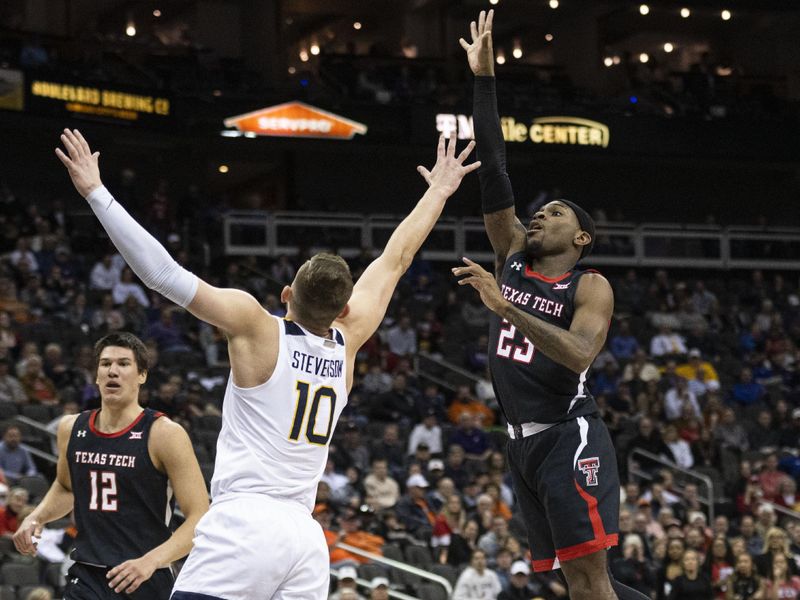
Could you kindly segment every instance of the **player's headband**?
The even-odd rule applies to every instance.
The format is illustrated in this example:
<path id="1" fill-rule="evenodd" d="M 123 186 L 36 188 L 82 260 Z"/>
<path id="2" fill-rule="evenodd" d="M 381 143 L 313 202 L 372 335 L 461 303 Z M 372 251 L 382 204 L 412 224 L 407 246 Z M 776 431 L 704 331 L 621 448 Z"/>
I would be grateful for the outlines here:
<path id="1" fill-rule="evenodd" d="M 595 223 L 592 217 L 583 209 L 572 201 L 561 199 L 558 200 L 570 207 L 576 215 L 581 229 L 585 231 L 590 235 L 591 239 L 590 243 L 582 247 L 580 259 L 582 259 L 591 253 L 595 240 Z"/>

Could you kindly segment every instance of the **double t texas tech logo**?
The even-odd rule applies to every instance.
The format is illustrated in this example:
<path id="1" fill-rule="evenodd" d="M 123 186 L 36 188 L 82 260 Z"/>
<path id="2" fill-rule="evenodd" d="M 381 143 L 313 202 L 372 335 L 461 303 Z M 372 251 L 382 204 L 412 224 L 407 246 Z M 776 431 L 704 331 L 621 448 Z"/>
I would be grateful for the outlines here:
<path id="1" fill-rule="evenodd" d="M 586 486 L 598 486 L 598 481 L 597 474 L 599 470 L 599 457 L 591 457 L 577 461 L 578 469 L 586 475 Z"/>

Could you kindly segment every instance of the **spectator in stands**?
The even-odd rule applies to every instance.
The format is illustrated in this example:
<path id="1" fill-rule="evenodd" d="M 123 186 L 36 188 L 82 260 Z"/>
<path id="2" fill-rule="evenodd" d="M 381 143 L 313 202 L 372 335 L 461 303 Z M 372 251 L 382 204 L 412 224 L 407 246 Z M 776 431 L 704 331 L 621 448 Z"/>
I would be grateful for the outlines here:
<path id="1" fill-rule="evenodd" d="M 705 316 L 709 315 L 714 307 L 718 305 L 718 301 L 716 295 L 707 289 L 704 282 L 701 280 L 695 281 L 695 288 L 691 298 L 691 300 L 695 308 L 698 313 Z"/>
<path id="2" fill-rule="evenodd" d="M 759 476 L 759 484 L 763 494 L 763 499 L 773 503 L 778 500 L 781 483 L 790 477 L 778 469 L 778 457 L 776 453 L 772 452 L 767 456 Z"/>
<path id="3" fill-rule="evenodd" d="M 746 430 L 742 424 L 738 422 L 735 411 L 731 408 L 725 408 L 722 413 L 721 420 L 714 429 L 714 436 L 720 443 L 723 448 L 731 450 L 735 452 L 737 456 L 740 452 L 749 450 L 749 444 Z"/>
<path id="4" fill-rule="evenodd" d="M 756 422 L 752 424 L 748 432 L 748 439 L 750 448 L 764 452 L 772 452 L 777 449 L 780 443 L 780 431 L 773 426 L 773 420 L 772 413 L 768 408 L 764 408 L 758 411 Z M 775 463 L 777 467 L 777 456 Z"/>
<path id="5" fill-rule="evenodd" d="M 379 361 L 376 361 L 371 364 L 367 373 L 361 380 L 361 387 L 364 392 L 377 395 L 390 391 L 392 388 L 392 378 L 390 374 L 384 371 Z"/>
<path id="6" fill-rule="evenodd" d="M 647 559 L 644 542 L 639 534 L 630 534 L 624 537 L 621 556 L 614 559 L 609 567 L 617 581 L 650 597 L 655 585 L 655 578 Z"/>
<path id="7" fill-rule="evenodd" d="M 370 583 L 370 600 L 389 600 L 389 582 L 387 578 L 383 577 L 374 577 Z"/>
<path id="8" fill-rule="evenodd" d="M 371 450 L 371 455 L 373 459 L 378 458 L 384 458 L 388 463 L 390 472 L 395 478 L 399 478 L 401 474 L 405 472 L 405 450 L 403 441 L 400 438 L 400 429 L 396 423 L 388 423 L 384 428 L 381 439 L 374 441 Z"/>
<path id="9" fill-rule="evenodd" d="M 90 289 L 106 292 L 111 292 L 115 285 L 120 279 L 120 271 L 113 263 L 112 254 L 104 254 L 102 259 L 94 264 L 91 271 L 89 285 Z"/>
<path id="10" fill-rule="evenodd" d="M 406 482 L 407 493 L 401 497 L 396 506 L 397 518 L 404 524 L 407 531 L 419 539 L 428 540 L 431 536 L 433 526 L 435 522 L 435 514 L 426 499 L 426 494 L 429 483 L 422 474 L 412 474 Z"/>
<path id="11" fill-rule="evenodd" d="M 495 516 L 492 520 L 491 529 L 480 537 L 478 541 L 478 547 L 485 552 L 487 560 L 491 563 L 494 561 L 499 551 L 506 543 L 510 536 L 507 520 L 501 516 Z"/>
<path id="12" fill-rule="evenodd" d="M 712 597 L 713 593 L 710 578 L 700 568 L 700 557 L 696 551 L 689 549 L 684 552 L 681 562 L 682 566 L 682 574 L 675 578 L 672 582 L 671 590 L 668 596 L 669 600 L 707 600 Z"/>
<path id="13" fill-rule="evenodd" d="M 363 596 L 357 593 L 357 572 L 354 566 L 345 565 L 339 568 L 337 574 L 337 584 L 336 591 L 329 596 L 330 600 L 364 600 Z"/>
<path id="14" fill-rule="evenodd" d="M 14 353 L 18 349 L 19 341 L 18 335 L 13 326 L 12 327 L 11 315 L 6 311 L 0 311 L 0 347 L 10 353 Z"/>
<path id="15" fill-rule="evenodd" d="M 30 239 L 26 237 L 20 237 L 17 241 L 15 250 L 10 253 L 8 257 L 9 263 L 17 272 L 24 273 L 37 273 L 40 269 L 35 255 L 30 248 Z"/>
<path id="16" fill-rule="evenodd" d="M 639 348 L 635 353 L 632 361 L 627 364 L 623 371 L 622 378 L 622 382 L 633 383 L 635 388 L 638 392 L 648 381 L 657 381 L 661 378 L 661 373 L 654 363 L 650 361 L 646 353 L 643 349 Z"/>
<path id="17" fill-rule="evenodd" d="M 133 297 L 139 305 L 146 308 L 150 306 L 150 302 L 142 286 L 134 281 L 133 271 L 126 266 L 122 271 L 120 278 L 114 285 L 112 289 L 112 296 L 115 305 L 121 305 L 125 303 L 129 296 Z"/>
<path id="18" fill-rule="evenodd" d="M 458 419 L 458 427 L 453 433 L 450 440 L 450 445 L 457 445 L 463 447 L 467 460 L 481 461 L 485 461 L 491 452 L 488 436 L 483 428 L 483 415 L 479 413 L 460 412 Z"/>
<path id="19" fill-rule="evenodd" d="M 529 600 L 534 597 L 542 595 L 542 586 L 537 582 L 533 583 L 530 579 L 530 568 L 526 562 L 518 560 L 511 565 L 510 572 L 510 579 L 509 583 L 497 597 L 498 600 Z"/>
<path id="20" fill-rule="evenodd" d="M 730 393 L 729 402 L 736 406 L 743 408 L 749 408 L 760 404 L 765 400 L 766 390 L 763 385 L 753 381 L 753 371 L 748 367 L 743 367 L 740 372 L 739 382 L 734 385 Z"/>
<path id="21" fill-rule="evenodd" d="M 394 376 L 391 390 L 382 394 L 371 396 L 368 408 L 370 418 L 377 421 L 399 423 L 408 426 L 415 420 L 416 416 L 417 391 L 409 385 L 407 376 L 399 373 Z"/>
<path id="22" fill-rule="evenodd" d="M 765 598 L 769 600 L 786 599 L 795 599 L 800 598 L 800 577 L 791 571 L 791 565 L 795 564 L 793 560 L 789 560 L 790 554 L 779 553 L 774 555 L 770 572 L 766 575 L 765 586 Z"/>
<path id="23" fill-rule="evenodd" d="M 417 338 L 415 329 L 411 325 L 411 321 L 409 316 L 402 316 L 397 324 L 387 332 L 386 341 L 389 351 L 397 357 L 409 355 L 413 355 L 417 350 Z"/>
<path id="24" fill-rule="evenodd" d="M 24 476 L 38 475 L 38 471 L 29 452 L 21 446 L 23 440 L 21 431 L 19 427 L 15 425 L 10 425 L 5 429 L 0 447 L 0 468 L 9 482 L 14 482 Z"/>
<path id="25" fill-rule="evenodd" d="M 752 558 L 746 551 L 737 557 L 734 573 L 731 575 L 726 584 L 726 600 L 762 600 L 764 597 L 765 587 L 764 582 L 754 569 Z"/>
<path id="26" fill-rule="evenodd" d="M 698 418 L 702 415 L 699 404 L 695 395 L 689 388 L 687 381 L 682 377 L 676 378 L 676 386 L 667 390 L 664 397 L 664 406 L 665 416 L 668 421 L 674 421 L 682 417 L 684 413 L 684 406 L 690 406 L 692 414 Z"/>
<path id="27" fill-rule="evenodd" d="M 432 412 L 437 418 L 437 422 L 441 423 L 447 421 L 446 402 L 444 396 L 441 392 L 436 384 L 430 383 L 425 386 L 422 394 L 417 397 L 416 418 L 423 420 Z M 435 446 L 430 445 L 432 449 Z"/>
<path id="28" fill-rule="evenodd" d="M 472 553 L 469 567 L 464 570 L 459 577 L 453 593 L 453 600 L 495 600 L 502 590 L 497 575 L 486 566 L 487 560 L 485 553 L 481 550 L 477 550 Z"/>
<path id="29" fill-rule="evenodd" d="M 366 492 L 366 503 L 375 510 L 389 508 L 395 506 L 400 497 L 400 491 L 398 483 L 389 475 L 388 464 L 385 459 L 375 459 L 372 463 L 372 469 L 363 482 Z"/>
<path id="30" fill-rule="evenodd" d="M 674 332 L 669 325 L 665 324 L 659 327 L 659 333 L 651 339 L 650 348 L 650 356 L 662 358 L 667 357 L 682 356 L 686 354 L 687 350 L 683 336 Z"/>
<path id="31" fill-rule="evenodd" d="M 683 574 L 683 568 L 682 559 L 685 549 L 685 545 L 682 538 L 672 538 L 668 540 L 667 546 L 666 555 L 657 575 L 656 598 L 659 600 L 666 600 L 669 596 L 674 580 Z"/>
<path id="32" fill-rule="evenodd" d="M 494 413 L 484 404 L 476 399 L 472 396 L 470 386 L 466 384 L 462 384 L 457 387 L 456 395 L 453 399 L 448 409 L 448 417 L 451 423 L 459 424 L 460 420 L 460 415 L 465 412 L 472 415 L 477 414 L 483 418 L 483 427 L 490 427 L 494 422 Z"/>
<path id="33" fill-rule="evenodd" d="M 692 348 L 688 354 L 689 361 L 678 365 L 675 370 L 676 374 L 691 382 L 696 381 L 702 382 L 703 386 L 710 391 L 714 391 L 718 390 L 720 386 L 718 373 L 711 363 L 702 359 L 702 353 L 698 348 Z"/>
<path id="34" fill-rule="evenodd" d="M 609 348 L 616 359 L 620 361 L 628 361 L 635 356 L 640 347 L 636 337 L 631 334 L 630 329 L 630 325 L 628 320 L 622 320 L 619 325 L 619 331 L 611 339 L 609 343 Z"/>
<path id="35" fill-rule="evenodd" d="M 658 456 L 670 456 L 672 455 L 662 439 L 661 434 L 654 428 L 653 421 L 648 417 L 644 417 L 639 422 L 638 433 L 630 442 L 628 447 L 632 449 L 637 448 Z M 642 457 L 636 458 L 644 468 L 652 468 L 654 463 Z"/>
<path id="36" fill-rule="evenodd" d="M 272 279 L 283 284 L 288 284 L 293 281 L 297 271 L 287 255 L 280 255 L 270 268 L 270 274 Z"/>
<path id="37" fill-rule="evenodd" d="M 771 526 L 766 532 L 764 536 L 764 543 L 761 552 L 754 557 L 753 561 L 756 569 L 761 577 L 768 578 L 772 573 L 775 560 L 777 556 L 791 556 L 789 536 L 786 531 L 776 526 Z M 794 560 L 787 566 L 789 576 L 795 576 L 800 574 L 800 570 Z"/>
<path id="38" fill-rule="evenodd" d="M 744 515 L 741 519 L 739 528 L 740 536 L 744 541 L 746 552 L 753 556 L 762 553 L 764 541 L 763 539 L 756 529 L 755 522 L 752 516 L 748 515 Z"/>
<path id="39" fill-rule="evenodd" d="M 24 371 L 20 379 L 23 388 L 29 401 L 45 404 L 57 404 L 59 399 L 55 384 L 43 371 L 41 358 L 37 356 L 31 356 L 25 363 Z"/>
<path id="40" fill-rule="evenodd" d="M 182 329 L 175 319 L 174 314 L 175 309 L 171 307 L 166 307 L 161 309 L 159 320 L 151 325 L 147 333 L 147 340 L 154 339 L 160 352 L 186 352 L 191 350 L 184 338 Z"/>
<path id="41" fill-rule="evenodd" d="M 359 427 L 354 422 L 345 422 L 342 428 L 343 432 L 341 440 L 337 440 L 334 444 L 334 449 L 328 451 L 333 457 L 339 469 L 351 466 L 358 468 L 361 472 L 366 472 L 370 465 L 370 453 L 368 448 L 363 442 Z"/>
<path id="42" fill-rule="evenodd" d="M 712 542 L 710 552 L 703 564 L 703 569 L 711 582 L 714 600 L 724 600 L 725 596 L 725 585 L 726 581 L 733 572 L 734 558 L 731 551 L 730 545 L 724 535 L 717 535 Z"/>
<path id="43" fill-rule="evenodd" d="M 22 404 L 28 401 L 28 397 L 19 380 L 8 372 L 10 367 L 8 358 L 0 358 L 0 402 L 13 402 L 17 404 Z"/>
<path id="44" fill-rule="evenodd" d="M 26 489 L 19 487 L 13 487 L 8 492 L 6 505 L 0 508 L 0 535 L 8 537 L 12 535 L 18 528 L 25 515 L 25 511 L 28 506 L 29 494 Z"/>
<path id="45" fill-rule="evenodd" d="M 432 455 L 440 455 L 443 449 L 441 428 L 438 424 L 436 410 L 433 408 L 428 408 L 421 423 L 416 424 L 411 432 L 408 443 L 408 454 L 411 455 L 415 453 L 417 448 L 420 443 L 426 443 Z"/>
<path id="46" fill-rule="evenodd" d="M 797 494 L 797 485 L 794 479 L 788 477 L 779 484 L 779 490 L 775 502 L 778 505 L 796 512 L 800 512 L 800 498 Z"/>

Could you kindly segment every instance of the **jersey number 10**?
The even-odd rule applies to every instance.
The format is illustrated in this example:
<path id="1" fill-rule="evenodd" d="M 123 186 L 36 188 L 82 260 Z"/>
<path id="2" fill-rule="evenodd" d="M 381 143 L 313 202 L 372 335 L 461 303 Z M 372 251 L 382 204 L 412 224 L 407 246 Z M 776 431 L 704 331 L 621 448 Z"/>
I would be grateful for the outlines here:
<path id="1" fill-rule="evenodd" d="M 514 343 L 514 339 L 516 335 L 516 327 L 504 319 L 499 333 L 497 351 L 497 355 L 504 358 L 509 358 L 517 362 L 525 364 L 530 364 L 535 353 L 535 347 L 528 339 L 523 336 L 524 346 L 521 346 Z"/>
<path id="2" fill-rule="evenodd" d="M 332 431 L 335 411 L 336 393 L 334 389 L 328 386 L 321 386 L 315 390 L 307 419 L 306 414 L 310 392 L 310 386 L 307 382 L 298 381 L 296 385 L 298 396 L 295 413 L 289 439 L 293 441 L 298 441 L 302 428 L 303 422 L 307 421 L 305 434 L 309 443 L 316 445 L 325 445 L 329 441 Z M 323 399 L 328 399 L 330 411 L 327 428 L 324 434 L 316 433 L 315 427 L 320 406 Z"/>

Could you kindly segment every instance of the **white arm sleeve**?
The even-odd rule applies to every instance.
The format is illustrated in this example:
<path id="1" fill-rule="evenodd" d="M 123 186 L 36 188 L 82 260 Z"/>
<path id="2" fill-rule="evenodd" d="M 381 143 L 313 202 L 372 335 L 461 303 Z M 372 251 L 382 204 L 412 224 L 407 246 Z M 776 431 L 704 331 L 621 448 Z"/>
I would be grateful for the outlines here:
<path id="1" fill-rule="evenodd" d="M 127 263 L 148 288 L 152 289 L 184 308 L 189 305 L 197 292 L 199 278 L 178 264 L 161 244 L 130 216 L 105 187 L 101 186 L 88 194 L 87 201 L 112 241 Z"/>

